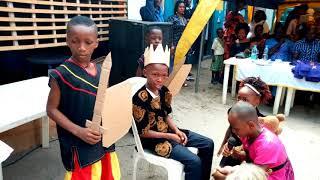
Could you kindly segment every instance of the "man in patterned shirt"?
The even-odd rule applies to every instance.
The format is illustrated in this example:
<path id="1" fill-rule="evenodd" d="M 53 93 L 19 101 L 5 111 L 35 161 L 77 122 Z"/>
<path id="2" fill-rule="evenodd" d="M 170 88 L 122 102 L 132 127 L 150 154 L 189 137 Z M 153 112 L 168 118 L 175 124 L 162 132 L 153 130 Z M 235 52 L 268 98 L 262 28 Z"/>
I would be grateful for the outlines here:
<path id="1" fill-rule="evenodd" d="M 306 31 L 306 35 L 304 39 L 297 41 L 294 47 L 293 54 L 295 59 L 298 60 L 309 62 L 315 62 L 319 61 L 320 49 L 320 42 L 317 38 L 316 40 L 316 29 L 314 25 L 310 25 L 312 26 L 307 26 Z"/>

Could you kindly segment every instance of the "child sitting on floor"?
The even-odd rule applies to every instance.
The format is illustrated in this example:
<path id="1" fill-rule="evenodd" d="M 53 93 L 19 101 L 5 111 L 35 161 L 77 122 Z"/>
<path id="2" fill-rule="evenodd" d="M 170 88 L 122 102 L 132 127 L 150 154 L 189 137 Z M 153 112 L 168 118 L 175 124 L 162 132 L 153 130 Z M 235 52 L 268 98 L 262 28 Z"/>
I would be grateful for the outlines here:
<path id="1" fill-rule="evenodd" d="M 242 142 L 244 151 L 234 151 L 233 149 L 229 150 L 227 144 L 224 148 L 223 156 L 229 156 L 233 153 L 237 153 L 238 158 L 244 161 L 250 162 L 263 168 L 268 174 L 268 180 L 294 180 L 294 174 L 292 166 L 290 161 L 288 157 L 284 146 L 278 137 L 267 129 L 261 127 L 258 121 L 258 117 L 255 108 L 250 104 L 246 102 L 239 101 L 232 107 L 229 113 L 228 119 L 231 126 L 233 132 L 238 136 L 239 136 Z M 218 169 L 216 170 L 223 174 L 223 170 Z"/>

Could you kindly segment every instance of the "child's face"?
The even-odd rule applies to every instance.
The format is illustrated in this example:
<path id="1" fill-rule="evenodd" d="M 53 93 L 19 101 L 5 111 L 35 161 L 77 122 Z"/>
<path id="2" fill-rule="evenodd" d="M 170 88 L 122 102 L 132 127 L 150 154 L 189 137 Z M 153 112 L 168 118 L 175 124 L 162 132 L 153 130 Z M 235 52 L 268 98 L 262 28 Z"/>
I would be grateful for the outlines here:
<path id="1" fill-rule="evenodd" d="M 158 44 L 162 44 L 163 35 L 161 30 L 157 29 L 153 29 L 150 33 L 148 37 L 148 42 L 149 46 L 151 44 L 155 45 L 154 46 L 155 49 L 158 45 Z"/>
<path id="2" fill-rule="evenodd" d="M 149 87 L 152 89 L 160 90 L 167 79 L 168 77 L 168 68 L 166 65 L 162 64 L 149 64 L 149 65 L 145 67 L 143 72 L 145 77 L 147 78 L 147 82 Z"/>
<path id="3" fill-rule="evenodd" d="M 263 26 L 258 26 L 256 30 L 256 35 L 258 36 L 262 36 L 263 34 Z"/>
<path id="4" fill-rule="evenodd" d="M 253 127 L 252 128 L 252 123 L 250 120 L 249 122 L 243 121 L 239 119 L 236 113 L 230 113 L 228 116 L 228 120 L 232 129 L 232 132 L 236 134 L 237 136 L 242 137 L 247 137 L 251 134 Z"/>
<path id="5" fill-rule="evenodd" d="M 243 40 L 246 39 L 247 35 L 245 30 L 244 29 L 240 29 L 237 35 L 239 40 Z"/>
<path id="6" fill-rule="evenodd" d="M 223 30 L 222 31 L 221 29 L 217 31 L 217 34 L 219 38 L 223 38 L 224 35 Z"/>
<path id="7" fill-rule="evenodd" d="M 250 87 L 245 86 L 241 88 L 240 88 L 238 92 L 237 100 L 240 101 L 248 102 L 249 103 L 255 107 L 257 107 L 260 103 L 260 96 L 259 96 L 253 91 L 249 88 Z"/>
<path id="8" fill-rule="evenodd" d="M 91 60 L 91 56 L 93 52 L 98 46 L 98 40 L 96 32 L 94 28 L 80 25 L 79 25 L 72 27 L 67 35 L 67 44 L 71 51 L 72 55 L 73 58 L 78 61 L 82 62 Z"/>

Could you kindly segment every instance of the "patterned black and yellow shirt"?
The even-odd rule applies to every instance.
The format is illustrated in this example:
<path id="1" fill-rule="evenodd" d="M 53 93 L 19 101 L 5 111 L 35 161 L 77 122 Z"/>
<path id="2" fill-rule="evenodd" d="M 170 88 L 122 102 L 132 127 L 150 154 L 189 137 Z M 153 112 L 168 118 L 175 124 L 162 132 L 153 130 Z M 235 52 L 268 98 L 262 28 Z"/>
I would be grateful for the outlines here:
<path id="1" fill-rule="evenodd" d="M 172 95 L 168 89 L 164 85 L 159 92 L 159 96 L 153 97 L 147 89 L 145 85 L 133 96 L 133 114 L 137 127 L 138 131 L 140 135 L 145 134 L 148 130 L 152 130 L 158 132 L 168 133 L 172 133 L 172 131 L 168 125 L 167 120 L 168 115 L 172 112 L 171 103 L 172 99 Z M 166 139 L 141 138 L 142 143 L 143 147 L 149 149 L 153 151 L 159 155 L 165 157 L 169 157 L 171 152 L 172 148 L 176 143 L 170 140 Z"/>

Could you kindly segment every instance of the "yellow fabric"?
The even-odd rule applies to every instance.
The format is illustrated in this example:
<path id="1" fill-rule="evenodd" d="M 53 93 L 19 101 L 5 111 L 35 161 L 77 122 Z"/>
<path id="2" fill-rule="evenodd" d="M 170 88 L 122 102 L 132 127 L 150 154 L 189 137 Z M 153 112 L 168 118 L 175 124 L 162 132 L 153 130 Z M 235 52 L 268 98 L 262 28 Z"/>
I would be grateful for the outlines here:
<path id="1" fill-rule="evenodd" d="M 251 23 L 252 22 L 254 7 L 253 6 L 249 6 L 247 7 L 248 19 L 248 23 Z"/>
<path id="2" fill-rule="evenodd" d="M 116 152 L 114 152 L 110 153 L 111 160 L 112 172 L 112 173 L 114 180 L 119 180 L 121 179 L 121 175 L 119 163 L 118 158 Z"/>
<path id="3" fill-rule="evenodd" d="M 91 177 L 92 179 L 90 180 L 99 180 L 101 179 L 102 171 L 102 165 L 101 160 L 97 162 L 93 164 L 92 164 L 91 168 L 92 168 L 91 173 Z"/>
<path id="4" fill-rule="evenodd" d="M 96 89 L 98 89 L 98 87 L 92 84 L 84 79 L 77 75 L 73 72 L 66 66 L 64 65 L 60 65 L 63 67 L 68 71 L 75 77 L 80 80 L 89 85 Z"/>
<path id="5" fill-rule="evenodd" d="M 197 6 L 197 7 L 191 18 L 184 31 L 180 39 L 176 48 L 175 56 L 174 61 L 174 69 L 179 69 L 184 63 L 184 57 L 203 29 L 212 15 L 215 10 L 221 1 L 222 0 L 201 0 Z"/>
<path id="6" fill-rule="evenodd" d="M 67 171 L 65 174 L 64 180 L 71 180 L 72 176 L 72 171 Z"/>

